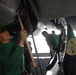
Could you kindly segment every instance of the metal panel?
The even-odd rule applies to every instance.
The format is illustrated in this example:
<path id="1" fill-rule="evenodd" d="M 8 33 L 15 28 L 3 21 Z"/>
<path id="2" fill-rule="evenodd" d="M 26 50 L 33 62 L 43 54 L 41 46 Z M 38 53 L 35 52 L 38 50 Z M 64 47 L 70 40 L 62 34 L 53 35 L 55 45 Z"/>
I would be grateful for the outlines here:
<path id="1" fill-rule="evenodd" d="M 17 16 L 17 11 L 16 11 L 18 8 L 21 2 L 21 0 L 0 0 L 0 27 L 3 26 L 5 26 L 14 20 L 15 16 L 16 14 Z"/>
<path id="2" fill-rule="evenodd" d="M 76 0 L 29 0 L 31 5 L 32 6 L 35 13 L 39 21 L 42 21 L 49 20 L 62 17 L 75 16 L 76 16 Z"/>

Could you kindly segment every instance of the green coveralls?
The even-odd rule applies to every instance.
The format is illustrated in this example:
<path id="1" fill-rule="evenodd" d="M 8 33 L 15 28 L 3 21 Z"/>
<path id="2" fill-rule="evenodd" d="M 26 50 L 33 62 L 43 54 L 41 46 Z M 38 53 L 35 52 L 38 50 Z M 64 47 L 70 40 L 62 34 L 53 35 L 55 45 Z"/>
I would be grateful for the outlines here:
<path id="1" fill-rule="evenodd" d="M 2 75 L 20 75 L 24 70 L 23 65 L 24 67 L 24 59 L 22 58 L 25 58 L 21 55 L 23 55 L 23 48 L 18 45 L 19 39 L 19 38 L 17 35 L 16 37 L 11 39 L 9 43 L 4 44 L 0 43 L 0 61 L 2 64 Z"/>

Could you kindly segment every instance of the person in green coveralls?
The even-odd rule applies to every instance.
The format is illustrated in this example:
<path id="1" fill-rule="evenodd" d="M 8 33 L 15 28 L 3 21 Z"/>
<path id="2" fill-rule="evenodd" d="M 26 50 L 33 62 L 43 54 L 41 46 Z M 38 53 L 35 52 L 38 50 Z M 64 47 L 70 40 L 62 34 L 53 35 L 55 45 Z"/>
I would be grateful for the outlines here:
<path id="1" fill-rule="evenodd" d="M 11 36 L 7 29 L 7 27 L 5 27 L 1 29 L 0 32 L 0 62 L 2 65 L 2 66 L 1 70 L 2 68 L 1 72 L 2 74 L 0 75 L 22 75 L 22 74 L 24 71 L 25 70 L 24 65 L 24 60 L 23 51 L 23 47 L 24 41 L 27 36 L 27 32 L 25 30 L 21 30 L 19 35 L 17 35 L 11 38 Z"/>
<path id="2" fill-rule="evenodd" d="M 58 46 L 59 40 L 59 36 L 55 34 L 55 31 L 53 30 L 51 35 L 50 33 L 51 38 L 52 39 L 50 39 L 53 47 Z"/>
<path id="3" fill-rule="evenodd" d="M 42 32 L 42 34 L 46 39 L 46 41 L 50 49 L 51 57 L 55 56 L 54 55 L 54 51 L 58 45 L 59 39 L 58 35 L 56 35 L 54 30 L 53 29 L 52 34 L 49 34 L 45 31 Z"/>

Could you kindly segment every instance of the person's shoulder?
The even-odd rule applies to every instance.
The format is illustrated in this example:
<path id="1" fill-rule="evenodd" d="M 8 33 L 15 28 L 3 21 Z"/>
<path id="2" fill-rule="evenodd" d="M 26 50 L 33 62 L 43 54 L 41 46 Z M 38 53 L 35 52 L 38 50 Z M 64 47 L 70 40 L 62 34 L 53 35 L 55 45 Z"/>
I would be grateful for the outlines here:
<path id="1" fill-rule="evenodd" d="M 53 36 L 53 34 L 49 34 L 49 36 Z"/>
<path id="2" fill-rule="evenodd" d="M 19 34 L 17 34 L 11 37 L 13 38 L 10 40 L 15 41 L 19 41 L 20 39 L 20 38 Z"/>

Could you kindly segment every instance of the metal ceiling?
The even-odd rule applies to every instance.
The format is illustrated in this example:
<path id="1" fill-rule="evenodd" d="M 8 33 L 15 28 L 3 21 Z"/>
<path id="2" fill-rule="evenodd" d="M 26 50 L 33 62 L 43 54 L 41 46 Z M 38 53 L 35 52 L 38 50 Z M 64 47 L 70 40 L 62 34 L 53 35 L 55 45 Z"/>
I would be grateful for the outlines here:
<path id="1" fill-rule="evenodd" d="M 64 17 L 72 16 L 76 16 L 76 0 L 29 0 L 32 7 L 39 21 L 42 21 L 54 19 Z"/>
<path id="2" fill-rule="evenodd" d="M 50 20 L 63 17 L 76 16 L 76 0 L 29 0 L 29 1 L 34 12 L 38 20 L 39 21 L 43 21 Z M 0 26 L 5 26 L 12 22 L 13 22 L 13 21 L 15 17 L 16 14 L 17 16 L 17 10 L 19 7 L 21 3 L 21 0 L 0 0 Z"/>

